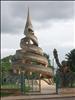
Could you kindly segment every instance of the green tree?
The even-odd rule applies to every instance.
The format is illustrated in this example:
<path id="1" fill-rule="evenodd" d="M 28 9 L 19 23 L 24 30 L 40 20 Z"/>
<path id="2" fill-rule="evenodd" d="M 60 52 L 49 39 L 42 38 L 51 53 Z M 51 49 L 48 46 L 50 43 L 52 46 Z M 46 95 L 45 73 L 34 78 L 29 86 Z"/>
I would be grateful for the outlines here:
<path id="1" fill-rule="evenodd" d="M 5 77 L 9 74 L 9 70 L 11 70 L 11 64 L 10 60 L 12 56 L 11 55 L 6 57 L 5 57 L 1 59 L 0 60 L 1 63 L 0 66 L 1 75 L 0 80 L 1 81 L 0 84 L 4 78 Z"/>
<path id="2" fill-rule="evenodd" d="M 66 53 L 66 58 L 70 67 L 71 71 L 75 72 L 75 49 L 71 50 L 67 55 Z"/>
<path id="3" fill-rule="evenodd" d="M 51 61 L 49 55 L 46 53 L 44 53 L 44 56 L 47 58 L 48 62 L 48 67 L 51 67 Z"/>
<path id="4" fill-rule="evenodd" d="M 5 56 L 2 60 L 1 58 L 1 69 L 5 71 L 9 71 L 11 68 L 11 64 L 10 60 L 12 56 L 11 55 L 6 57 Z"/>

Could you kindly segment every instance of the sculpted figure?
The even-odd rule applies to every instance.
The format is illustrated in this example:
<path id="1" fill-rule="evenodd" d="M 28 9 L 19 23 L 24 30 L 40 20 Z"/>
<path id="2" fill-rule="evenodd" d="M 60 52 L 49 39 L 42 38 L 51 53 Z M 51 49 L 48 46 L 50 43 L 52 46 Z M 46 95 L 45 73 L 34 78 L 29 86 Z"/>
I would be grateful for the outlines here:
<path id="1" fill-rule="evenodd" d="M 53 53 L 56 63 L 58 65 L 58 69 L 57 73 L 58 71 L 61 79 L 61 87 L 66 87 L 68 85 L 71 78 L 71 72 L 69 67 L 67 61 L 64 60 L 60 63 L 58 56 L 57 50 L 55 48 L 53 52 Z"/>

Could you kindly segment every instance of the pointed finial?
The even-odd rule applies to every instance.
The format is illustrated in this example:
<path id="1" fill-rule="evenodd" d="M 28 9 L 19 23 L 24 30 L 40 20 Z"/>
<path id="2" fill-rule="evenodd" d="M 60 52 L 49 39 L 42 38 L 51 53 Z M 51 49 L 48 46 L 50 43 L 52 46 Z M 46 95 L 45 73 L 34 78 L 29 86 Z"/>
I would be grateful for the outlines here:
<path id="1" fill-rule="evenodd" d="M 29 6 L 28 8 L 28 12 L 27 19 L 24 31 L 25 36 L 28 32 L 28 28 L 29 29 L 33 31 L 33 27 L 31 21 L 29 9 Z"/>
<path id="2" fill-rule="evenodd" d="M 29 18 L 30 16 L 29 12 L 30 14 L 29 10 L 29 6 L 28 8 L 28 13 L 27 18 L 28 18 L 31 19 Z M 29 19 L 27 19 L 27 20 L 28 20 Z"/>

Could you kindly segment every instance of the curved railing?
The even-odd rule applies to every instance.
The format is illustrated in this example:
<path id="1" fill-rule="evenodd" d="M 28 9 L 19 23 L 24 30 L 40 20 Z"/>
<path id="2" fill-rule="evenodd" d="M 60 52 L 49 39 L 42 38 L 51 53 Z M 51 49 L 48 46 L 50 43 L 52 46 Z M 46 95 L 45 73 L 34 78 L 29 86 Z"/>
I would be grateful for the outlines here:
<path id="1" fill-rule="evenodd" d="M 43 75 L 47 75 L 51 77 L 53 76 L 53 72 L 51 68 L 47 67 L 48 66 L 48 62 L 47 58 L 43 55 L 43 50 L 39 47 L 38 46 L 38 42 L 37 38 L 34 34 L 34 33 L 30 31 L 29 30 L 27 35 L 26 33 L 26 38 L 25 36 L 22 40 L 21 38 L 20 46 L 22 49 L 16 51 L 16 55 L 14 56 L 15 60 L 12 62 L 13 66 L 14 69 L 18 70 L 19 69 L 32 72 L 37 72 L 42 74 Z M 35 64 L 33 63 L 36 62 Z"/>

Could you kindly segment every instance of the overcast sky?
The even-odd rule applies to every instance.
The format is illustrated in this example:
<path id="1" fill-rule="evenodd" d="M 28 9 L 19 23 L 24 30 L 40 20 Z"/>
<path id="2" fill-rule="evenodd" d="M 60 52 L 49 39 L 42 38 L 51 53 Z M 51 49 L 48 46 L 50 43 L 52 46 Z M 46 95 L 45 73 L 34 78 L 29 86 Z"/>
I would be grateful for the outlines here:
<path id="1" fill-rule="evenodd" d="M 24 37 L 24 34 L 23 34 L 26 21 L 27 15 L 27 10 L 28 6 L 30 9 L 30 13 L 33 26 L 35 34 L 38 38 L 39 42 L 39 46 L 44 49 L 43 50 L 43 51 L 49 54 L 51 59 L 53 59 L 53 50 L 55 47 L 58 51 L 60 59 L 63 60 L 65 58 L 65 54 L 67 53 L 75 47 L 75 38 L 74 40 L 75 32 L 75 28 L 74 30 L 75 24 L 75 6 L 75 2 L 71 1 L 36 1 L 35 2 L 33 1 L 31 2 L 30 0 L 29 2 L 25 1 L 3 1 L 5 2 L 1 2 L 1 56 L 2 58 L 6 56 L 15 54 L 16 50 L 20 48 L 20 39 Z"/>

